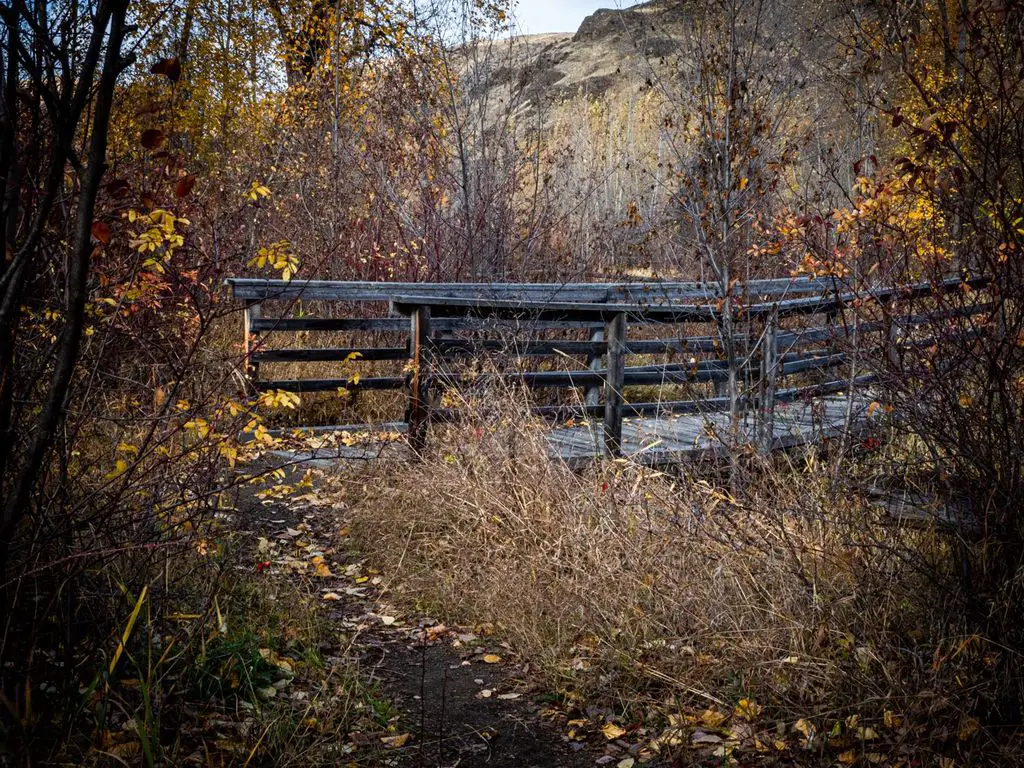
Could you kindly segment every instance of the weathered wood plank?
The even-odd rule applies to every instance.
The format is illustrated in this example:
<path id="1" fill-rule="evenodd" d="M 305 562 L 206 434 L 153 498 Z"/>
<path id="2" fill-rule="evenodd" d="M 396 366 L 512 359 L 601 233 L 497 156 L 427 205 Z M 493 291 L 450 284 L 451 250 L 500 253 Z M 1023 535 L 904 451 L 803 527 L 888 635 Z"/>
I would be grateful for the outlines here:
<path id="1" fill-rule="evenodd" d="M 848 360 L 848 356 L 844 353 L 838 353 L 829 355 L 816 356 L 808 358 L 795 360 L 784 363 L 778 367 L 781 375 L 788 376 L 798 373 L 813 370 L 832 368 L 842 364 Z"/>
<path id="2" fill-rule="evenodd" d="M 428 347 L 431 319 L 430 309 L 426 307 L 417 307 L 410 317 L 411 373 L 409 383 L 409 398 L 408 417 L 410 442 L 414 450 L 421 451 L 425 445 L 426 431 L 429 421 L 429 364 L 430 356 Z"/>
<path id="3" fill-rule="evenodd" d="M 230 278 L 225 281 L 234 299 L 243 301 L 302 300 L 348 301 L 353 303 L 388 301 L 393 294 L 414 293 L 418 295 L 479 297 L 520 299 L 600 302 L 607 298 L 609 283 L 443 283 L 293 280 L 288 281 L 239 278 Z"/>
<path id="4" fill-rule="evenodd" d="M 626 313 L 619 313 L 609 318 L 605 331 L 607 346 L 607 371 L 604 387 L 604 441 L 605 451 L 612 456 L 622 455 L 622 408 L 625 379 L 625 355 L 624 350 L 626 335 Z"/>
<path id="5" fill-rule="evenodd" d="M 299 393 L 304 393 L 332 391 L 342 388 L 352 391 L 363 390 L 399 390 L 405 388 L 406 382 L 403 377 L 358 377 L 360 378 L 315 379 L 265 380 L 254 383 L 258 390 L 263 391 L 277 390 Z"/>
<path id="6" fill-rule="evenodd" d="M 342 318 L 262 318 L 252 321 L 249 326 L 251 332 L 349 331 L 386 332 L 408 333 L 408 322 L 404 317 Z M 434 318 L 431 327 L 437 331 L 484 330 L 514 333 L 548 330 L 563 330 L 594 326 L 594 323 L 551 321 L 531 321 L 524 323 L 498 320 L 484 321 L 474 318 Z"/>
<path id="7" fill-rule="evenodd" d="M 441 298 L 418 295 L 397 295 L 392 298 L 391 307 L 394 313 L 408 315 L 418 306 L 430 307 L 432 314 L 441 317 L 526 318 L 537 320 L 557 320 L 590 323 L 597 321 L 606 322 L 620 314 L 642 321 L 679 323 L 684 322 L 707 322 L 713 320 L 715 315 L 714 307 L 695 305 L 647 306 L 632 304 L 610 304 L 575 302 L 534 302 L 451 297 Z"/>
<path id="8" fill-rule="evenodd" d="M 295 362 L 380 361 L 408 359 L 410 355 L 409 348 L 405 347 L 364 347 L 342 348 L 294 348 L 261 350 L 253 352 L 250 356 L 254 361 L 266 363 L 279 362 Z"/>
<path id="9" fill-rule="evenodd" d="M 514 339 L 465 340 L 459 339 L 443 339 L 431 341 L 432 347 L 440 354 L 446 356 L 469 355 L 485 352 L 498 352 L 520 357 L 533 357 L 559 355 L 579 356 L 599 355 L 603 354 L 607 346 L 604 342 L 563 340 L 545 341 L 518 341 Z"/>
<path id="10" fill-rule="evenodd" d="M 307 318 L 259 318 L 250 322 L 250 331 L 255 332 L 337 331 L 402 332 L 408 332 L 408 320 L 404 318 Z"/>

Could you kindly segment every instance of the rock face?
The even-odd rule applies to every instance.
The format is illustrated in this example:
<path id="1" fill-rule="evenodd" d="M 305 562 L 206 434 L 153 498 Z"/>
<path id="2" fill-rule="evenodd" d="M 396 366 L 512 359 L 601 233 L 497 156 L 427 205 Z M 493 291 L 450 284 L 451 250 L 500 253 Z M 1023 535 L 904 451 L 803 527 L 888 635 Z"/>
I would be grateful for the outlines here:
<path id="1" fill-rule="evenodd" d="M 599 98 L 638 94 L 650 89 L 670 69 L 678 70 L 685 37 L 686 4 L 677 0 L 655 0 L 625 9 L 601 9 L 586 18 L 577 32 L 533 35 L 478 45 L 472 55 L 472 63 L 466 74 L 470 93 L 489 102 L 491 108 L 511 108 L 517 119 L 537 119 L 547 124 L 560 103 L 580 96 Z"/>

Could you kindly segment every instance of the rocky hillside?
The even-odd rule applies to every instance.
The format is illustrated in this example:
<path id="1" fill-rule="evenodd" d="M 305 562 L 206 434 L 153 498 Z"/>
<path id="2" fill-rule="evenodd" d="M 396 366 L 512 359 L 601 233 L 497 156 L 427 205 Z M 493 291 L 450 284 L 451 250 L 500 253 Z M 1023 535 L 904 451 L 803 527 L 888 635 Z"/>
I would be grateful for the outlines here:
<path id="1" fill-rule="evenodd" d="M 489 103 L 488 111 L 512 109 L 517 119 L 539 118 L 542 124 L 550 125 L 559 104 L 580 96 L 616 100 L 620 97 L 644 92 L 660 85 L 667 67 L 677 67 L 682 53 L 688 12 L 683 3 L 666 0 L 653 1 L 625 9 L 602 9 L 587 17 L 575 33 L 550 33 L 482 43 L 474 51 L 467 79 L 473 96 Z"/>

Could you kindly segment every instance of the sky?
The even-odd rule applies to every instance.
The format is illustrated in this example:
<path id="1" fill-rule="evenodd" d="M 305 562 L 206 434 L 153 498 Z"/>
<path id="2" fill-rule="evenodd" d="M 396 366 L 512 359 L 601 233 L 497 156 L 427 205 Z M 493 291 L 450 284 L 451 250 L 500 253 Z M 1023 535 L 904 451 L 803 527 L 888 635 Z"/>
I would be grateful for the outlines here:
<path id="1" fill-rule="evenodd" d="M 634 4 L 633 0 L 518 0 L 515 12 L 522 34 L 538 34 L 550 32 L 575 32 L 584 18 L 599 8 L 608 8 L 627 7 Z"/>

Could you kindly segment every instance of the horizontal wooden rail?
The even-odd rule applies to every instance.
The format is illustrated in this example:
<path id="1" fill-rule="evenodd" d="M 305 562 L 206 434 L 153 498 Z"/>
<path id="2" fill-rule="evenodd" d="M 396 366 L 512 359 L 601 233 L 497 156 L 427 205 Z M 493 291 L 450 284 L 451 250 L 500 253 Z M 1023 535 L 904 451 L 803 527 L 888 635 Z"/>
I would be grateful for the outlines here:
<path id="1" fill-rule="evenodd" d="M 696 400 L 625 403 L 621 406 L 623 416 L 676 415 L 729 411 L 730 403 L 728 396 Z M 878 377 L 872 375 L 862 375 L 851 379 L 835 380 L 810 386 L 782 389 L 775 392 L 776 403 L 785 403 L 865 388 L 876 382 Z M 529 409 L 532 414 L 550 419 L 561 420 L 603 416 L 605 409 L 604 405 L 589 406 L 582 403 L 548 406 L 535 406 Z M 440 408 L 431 412 L 431 420 L 446 422 L 457 421 L 465 415 L 460 409 Z M 742 402 L 745 407 L 757 404 L 755 398 L 745 397 Z"/>
<path id="2" fill-rule="evenodd" d="M 360 303 L 367 302 L 387 302 L 394 294 L 403 293 L 442 297 L 451 296 L 503 298 L 544 301 L 605 301 L 610 285 L 599 283 L 582 284 L 570 283 L 529 284 L 515 283 L 448 283 L 392 282 L 275 280 L 235 279 L 225 281 L 234 299 L 243 301 L 316 300 Z"/>
<path id="3" fill-rule="evenodd" d="M 259 391 L 270 391 L 277 390 L 298 393 L 335 391 L 340 388 L 351 391 L 370 390 L 401 390 L 407 386 L 407 380 L 403 377 L 361 377 L 357 378 L 319 379 L 277 380 L 263 380 L 253 383 Z"/>
<path id="4" fill-rule="evenodd" d="M 431 377 L 432 382 L 452 385 L 469 384 L 479 387 L 491 386 L 499 382 L 507 384 L 519 382 L 530 388 L 567 388 L 601 386 L 606 382 L 607 371 L 587 369 L 564 371 L 528 371 L 493 374 L 488 373 L 463 375 L 452 372 L 439 373 L 435 371 Z M 728 377 L 728 362 L 715 360 L 689 364 L 662 364 L 623 368 L 623 385 L 657 385 L 725 381 Z M 846 361 L 846 354 L 840 353 L 831 355 L 801 355 L 782 366 L 784 375 L 834 367 Z"/>
<path id="5" fill-rule="evenodd" d="M 275 318 L 255 317 L 250 319 L 248 326 L 250 333 L 319 331 L 334 332 L 382 332 L 409 333 L 409 321 L 401 317 L 348 318 Z M 438 318 L 431 326 L 434 331 L 451 332 L 465 330 L 519 331 L 524 330 L 539 331 L 590 328 L 594 323 L 574 321 L 533 321 L 526 323 L 495 320 L 486 324 L 475 318 Z"/>
<path id="6" fill-rule="evenodd" d="M 392 312 L 407 316 L 420 307 L 429 308 L 432 317 L 469 317 L 507 319 L 556 320 L 584 323 L 604 322 L 621 314 L 635 320 L 666 323 L 705 322 L 714 321 L 717 316 L 715 308 L 709 305 L 670 305 L 663 306 L 631 304 L 513 301 L 455 297 L 439 298 L 417 295 L 395 295 L 391 302 Z"/>
<path id="7" fill-rule="evenodd" d="M 575 301 L 624 301 L 628 303 L 641 303 L 688 300 L 715 300 L 723 295 L 720 286 L 714 282 L 669 281 L 578 283 L 514 283 L 492 282 L 459 283 L 388 282 L 303 280 L 294 279 L 289 281 L 251 278 L 230 278 L 225 281 L 233 299 L 241 301 L 316 300 L 359 302 L 387 301 L 395 294 L 406 294 L 544 300 Z M 833 277 L 819 278 L 785 278 L 755 279 L 733 286 L 733 295 L 767 298 L 846 290 L 850 287 L 843 281 Z"/>
<path id="8" fill-rule="evenodd" d="M 408 346 L 398 347 L 322 348 L 294 348 L 258 350 L 249 355 L 254 362 L 260 363 L 283 362 L 310 362 L 379 361 L 408 359 L 410 354 Z"/>
<path id="9" fill-rule="evenodd" d="M 250 331 L 256 333 L 278 331 L 339 331 L 408 332 L 408 321 L 401 318 L 253 318 L 250 324 Z"/>

